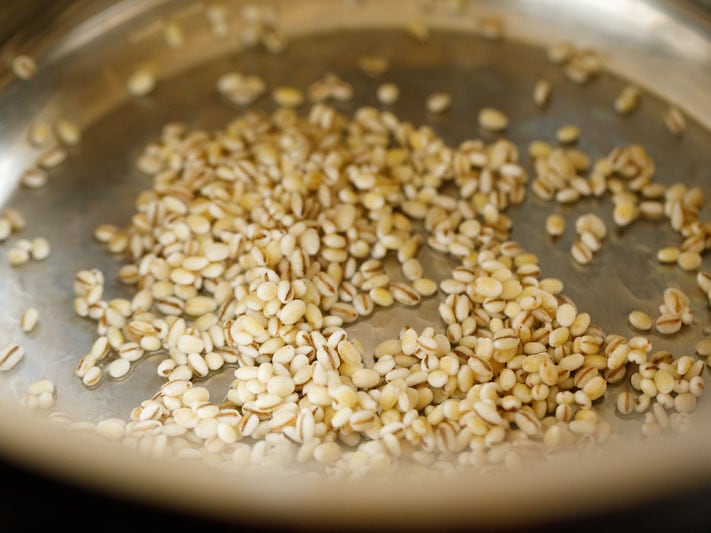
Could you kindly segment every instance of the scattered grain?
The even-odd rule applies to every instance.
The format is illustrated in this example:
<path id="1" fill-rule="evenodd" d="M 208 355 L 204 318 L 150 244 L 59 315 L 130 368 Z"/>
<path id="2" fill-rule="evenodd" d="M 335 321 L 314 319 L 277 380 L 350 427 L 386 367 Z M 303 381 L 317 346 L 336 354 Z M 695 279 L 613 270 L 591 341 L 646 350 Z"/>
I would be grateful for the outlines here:
<path id="1" fill-rule="evenodd" d="M 651 317 L 645 313 L 641 311 L 636 310 L 631 312 L 628 316 L 628 320 L 630 324 L 636 329 L 643 331 L 647 331 L 651 330 L 653 323 Z"/>
<path id="2" fill-rule="evenodd" d="M 19 344 L 10 344 L 0 351 L 0 371 L 5 372 L 12 370 L 22 359 L 24 356 L 24 350 Z"/>
<path id="3" fill-rule="evenodd" d="M 272 93 L 272 97 L 277 104 L 284 107 L 292 108 L 300 106 L 304 100 L 304 96 L 301 90 L 294 87 L 286 86 L 281 86 L 274 89 Z"/>
<path id="4" fill-rule="evenodd" d="M 559 143 L 564 144 L 572 144 L 578 141 L 580 135 L 580 131 L 578 127 L 573 125 L 566 125 L 560 127 L 556 132 L 556 138 Z"/>
<path id="5" fill-rule="evenodd" d="M 450 107 L 451 103 L 451 97 L 449 94 L 441 92 L 437 92 L 430 95 L 427 100 L 427 110 L 431 113 L 440 114 L 446 111 Z"/>
<path id="6" fill-rule="evenodd" d="M 677 107 L 671 107 L 664 113 L 664 122 L 669 132 L 678 138 L 684 134 L 686 127 L 686 122 L 683 114 Z"/>
<path id="7" fill-rule="evenodd" d="M 13 58 L 11 66 L 13 72 L 19 79 L 26 80 L 32 79 L 37 74 L 37 66 L 33 58 L 27 55 L 22 54 Z"/>
<path id="8" fill-rule="evenodd" d="M 150 69 L 144 68 L 139 68 L 130 75 L 127 81 L 127 89 L 130 94 L 138 97 L 147 95 L 153 91 L 157 84 L 157 80 L 154 74 Z"/>
<path id="9" fill-rule="evenodd" d="M 504 131 L 508 126 L 508 117 L 502 112 L 493 108 L 487 107 L 481 109 L 478 116 L 478 119 L 480 127 L 486 130 L 493 131 Z"/>
<path id="10" fill-rule="evenodd" d="M 540 108 L 544 108 L 549 104 L 551 96 L 552 88 L 551 83 L 544 79 L 540 79 L 535 83 L 533 91 L 533 101 L 536 106 Z"/>
<path id="11" fill-rule="evenodd" d="M 38 322 L 39 318 L 39 312 L 34 308 L 27 308 L 23 313 L 20 320 L 20 326 L 23 332 L 28 333 L 32 332 L 35 328 Z"/>
<path id="12" fill-rule="evenodd" d="M 374 77 L 382 76 L 389 68 L 389 62 L 385 57 L 377 55 L 367 55 L 359 58 L 358 63 L 359 66 L 362 71 L 369 76 Z"/>
<path id="13" fill-rule="evenodd" d="M 638 106 L 640 96 L 640 92 L 639 88 L 628 84 L 622 91 L 615 100 L 614 105 L 615 111 L 620 114 L 628 114 L 634 111 Z"/>

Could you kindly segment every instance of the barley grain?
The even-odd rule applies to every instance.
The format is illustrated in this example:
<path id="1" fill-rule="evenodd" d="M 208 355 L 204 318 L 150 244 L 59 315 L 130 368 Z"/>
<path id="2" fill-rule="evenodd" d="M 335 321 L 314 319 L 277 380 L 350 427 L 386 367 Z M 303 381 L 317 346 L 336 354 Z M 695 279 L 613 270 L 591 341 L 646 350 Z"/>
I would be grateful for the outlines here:
<path id="1" fill-rule="evenodd" d="M 628 316 L 628 320 L 631 325 L 636 329 L 643 331 L 647 331 L 651 330 L 653 323 L 652 319 L 644 312 L 635 310 L 631 312 Z"/>
<path id="2" fill-rule="evenodd" d="M 304 100 L 304 96 L 301 90 L 294 87 L 286 86 L 281 86 L 274 89 L 272 93 L 272 98 L 278 105 L 290 108 L 294 108 L 300 106 Z"/>
<path id="3" fill-rule="evenodd" d="M 20 179 L 23 186 L 32 189 L 38 189 L 44 187 L 47 183 L 49 177 L 47 173 L 44 169 L 34 167 L 26 170 L 22 175 Z"/>
<path id="4" fill-rule="evenodd" d="M 81 141 L 82 136 L 80 130 L 74 122 L 66 119 L 63 119 L 56 122 L 54 126 L 57 139 L 64 144 L 68 146 L 77 146 Z"/>
<path id="5" fill-rule="evenodd" d="M 39 312 L 34 308 L 27 308 L 23 313 L 20 320 L 20 327 L 24 333 L 29 333 L 33 331 L 37 325 L 39 320 Z"/>
<path id="6" fill-rule="evenodd" d="M 550 236 L 554 237 L 558 237 L 564 234 L 565 228 L 565 219 L 560 215 L 556 214 L 552 214 L 547 217 L 546 222 L 546 231 Z"/>
<path id="7" fill-rule="evenodd" d="M 670 335 L 678 332 L 681 328 L 682 322 L 680 317 L 669 313 L 664 313 L 656 320 L 655 324 L 655 328 L 658 333 L 665 335 Z"/>
<path id="8" fill-rule="evenodd" d="M 677 260 L 677 263 L 680 268 L 685 271 L 693 271 L 698 269 L 701 265 L 702 261 L 701 255 L 697 252 L 693 251 L 686 251 L 680 253 Z"/>
<path id="9" fill-rule="evenodd" d="M 573 125 L 566 125 L 560 127 L 556 132 L 556 138 L 559 143 L 564 144 L 572 144 L 578 141 L 580 135 L 580 131 L 578 127 Z"/>
<path id="10" fill-rule="evenodd" d="M 21 80 L 30 80 L 37 74 L 37 66 L 33 58 L 27 55 L 22 54 L 14 57 L 11 63 L 11 67 L 14 74 Z"/>
<path id="11" fill-rule="evenodd" d="M 5 372 L 12 370 L 24 357 L 24 350 L 19 344 L 10 344 L 0 351 L 0 371 Z"/>
<path id="12" fill-rule="evenodd" d="M 634 111 L 638 106 L 640 95 L 640 90 L 636 87 L 628 84 L 617 97 L 614 102 L 614 108 L 617 113 L 622 114 L 628 114 Z"/>
<path id="13" fill-rule="evenodd" d="M 551 83 L 544 79 L 540 79 L 542 80 L 538 80 L 534 86 L 533 93 L 533 101 L 536 106 L 540 108 L 544 108 L 549 104 L 552 90 Z"/>
<path id="14" fill-rule="evenodd" d="M 10 265 L 14 267 L 20 266 L 26 263 L 30 260 L 30 254 L 26 249 L 18 247 L 14 247 L 9 250 L 7 255 Z"/>
<path id="15" fill-rule="evenodd" d="M 49 257 L 51 249 L 48 241 L 44 238 L 39 237 L 32 240 L 30 252 L 33 260 L 40 261 L 47 259 Z"/>
<path id="16" fill-rule="evenodd" d="M 500 111 L 493 108 L 487 107 L 480 110 L 478 117 L 480 127 L 486 130 L 494 131 L 496 132 L 504 130 L 508 127 L 508 117 Z"/>
<path id="17" fill-rule="evenodd" d="M 585 265 L 591 262 L 593 258 L 593 253 L 588 246 L 579 240 L 575 240 L 571 248 L 571 254 L 574 260 L 581 265 Z"/>
<path id="18" fill-rule="evenodd" d="M 400 90 L 398 86 L 394 83 L 390 82 L 391 83 L 385 83 L 380 85 L 377 90 L 377 97 L 380 102 L 385 105 L 391 105 L 398 101 L 400 94 Z"/>
<path id="19" fill-rule="evenodd" d="M 385 73 L 389 68 L 389 61 L 382 56 L 375 55 L 361 56 L 358 61 L 358 64 L 361 70 L 369 76 L 373 77 L 377 77 Z"/>
<path id="20" fill-rule="evenodd" d="M 684 134 L 686 127 L 686 122 L 683 114 L 677 107 L 671 107 L 664 113 L 664 122 L 669 132 L 678 138 Z"/>
<path id="21" fill-rule="evenodd" d="M 153 91 L 157 84 L 157 80 L 152 71 L 146 68 L 139 68 L 132 73 L 127 80 L 127 89 L 130 94 L 138 97 L 147 95 Z"/>
<path id="22" fill-rule="evenodd" d="M 681 253 L 678 247 L 665 247 L 657 250 L 657 259 L 660 263 L 671 264 L 677 262 Z"/>
<path id="23" fill-rule="evenodd" d="M 55 147 L 46 151 L 39 156 L 37 160 L 37 165 L 42 168 L 48 170 L 59 166 L 65 161 L 68 155 L 67 151 L 60 147 Z"/>
<path id="24" fill-rule="evenodd" d="M 451 103 L 451 97 L 449 94 L 442 92 L 436 92 L 428 96 L 426 105 L 427 109 L 430 113 L 439 114 L 443 113 L 450 107 Z"/>

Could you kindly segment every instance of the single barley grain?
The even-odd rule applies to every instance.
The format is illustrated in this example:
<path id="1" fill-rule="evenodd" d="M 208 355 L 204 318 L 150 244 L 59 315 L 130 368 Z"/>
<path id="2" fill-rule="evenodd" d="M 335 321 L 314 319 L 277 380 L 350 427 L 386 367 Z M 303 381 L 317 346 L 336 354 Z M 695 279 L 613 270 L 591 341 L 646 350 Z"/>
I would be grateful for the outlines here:
<path id="1" fill-rule="evenodd" d="M 39 237 L 32 240 L 30 252 L 33 260 L 40 261 L 47 259 L 49 257 L 51 250 L 49 242 L 45 238 Z"/>
<path id="2" fill-rule="evenodd" d="M 399 87 L 394 83 L 385 83 L 380 85 L 377 90 L 377 97 L 380 102 L 385 105 L 390 105 L 395 103 L 399 99 L 400 93 Z"/>
<path id="3" fill-rule="evenodd" d="M 451 97 L 449 94 L 442 92 L 437 92 L 430 95 L 427 99 L 426 107 L 429 112 L 436 114 L 440 114 L 446 111 L 450 107 L 451 103 Z"/>
<path id="4" fill-rule="evenodd" d="M 620 114 L 628 114 L 634 111 L 638 106 L 640 96 L 640 92 L 639 88 L 628 84 L 617 97 L 614 102 L 615 111 Z"/>
<path id="5" fill-rule="evenodd" d="M 572 144 L 578 141 L 580 135 L 580 131 L 578 127 L 573 125 L 566 125 L 559 128 L 556 132 L 556 137 L 557 141 L 561 144 Z"/>
<path id="6" fill-rule="evenodd" d="M 26 80 L 32 79 L 37 74 L 37 66 L 33 58 L 27 55 L 22 54 L 13 58 L 11 65 L 12 71 L 19 79 Z"/>
<path id="7" fill-rule="evenodd" d="M 680 330 L 682 325 L 682 321 L 680 317 L 669 313 L 664 313 L 656 320 L 655 324 L 655 328 L 657 332 L 663 335 L 671 335 L 678 332 Z"/>
<path id="8" fill-rule="evenodd" d="M 32 332 L 35 328 L 38 322 L 39 318 L 39 312 L 34 308 L 27 308 L 23 313 L 20 320 L 20 326 L 23 332 L 28 333 Z"/>
<path id="9" fill-rule="evenodd" d="M 701 266 L 702 260 L 701 256 L 698 252 L 694 251 L 686 251 L 680 253 L 677 260 L 677 263 L 680 268 L 685 271 L 692 271 L 696 270 Z"/>
<path id="10" fill-rule="evenodd" d="M 657 260 L 661 263 L 670 264 L 677 263 L 681 252 L 678 247 L 665 247 L 657 250 Z"/>
<path id="11" fill-rule="evenodd" d="M 30 253 L 25 249 L 17 246 L 10 249 L 7 255 L 10 266 L 16 267 L 22 265 L 26 263 L 30 260 Z"/>
<path id="12" fill-rule="evenodd" d="M 493 108 L 487 107 L 481 109 L 478 116 L 479 125 L 483 129 L 496 132 L 505 130 L 508 126 L 508 117 L 502 112 Z"/>
<path id="13" fill-rule="evenodd" d="M 73 146 L 78 145 L 81 141 L 81 132 L 78 126 L 70 120 L 63 119 L 56 122 L 54 126 L 57 139 L 64 144 L 68 146 Z"/>
<path id="14" fill-rule="evenodd" d="M 15 367 L 20 362 L 24 356 L 24 350 L 19 344 L 10 344 L 0 351 L 0 371 L 5 372 L 9 371 Z"/>
<path id="15" fill-rule="evenodd" d="M 179 49 L 183 47 L 185 43 L 185 37 L 184 32 L 181 26 L 174 22 L 168 22 L 163 28 L 163 38 L 165 42 L 170 48 Z"/>
<path id="16" fill-rule="evenodd" d="M 28 140 L 33 147 L 40 148 L 46 147 L 53 138 L 53 133 L 49 124 L 43 121 L 39 121 L 33 123 L 30 127 L 28 133 Z"/>
<path id="17" fill-rule="evenodd" d="M 418 19 L 419 20 L 414 20 L 409 23 L 408 24 L 406 29 L 409 36 L 418 41 L 423 42 L 429 40 L 430 36 L 430 32 L 429 28 L 426 23 L 422 20 Z"/>
<path id="18" fill-rule="evenodd" d="M 636 329 L 643 331 L 650 331 L 653 325 L 653 320 L 645 313 L 641 311 L 636 310 L 631 312 L 628 316 L 628 320 L 630 324 Z"/>
<path id="19" fill-rule="evenodd" d="M 49 176 L 45 169 L 34 167 L 26 170 L 22 175 L 20 179 L 22 185 L 31 189 L 38 189 L 43 187 L 47 184 Z"/>
<path id="20" fill-rule="evenodd" d="M 686 122 L 683 114 L 677 107 L 671 107 L 664 113 L 664 122 L 669 132 L 676 137 L 682 136 L 686 128 Z"/>
<path id="21" fill-rule="evenodd" d="M 294 87 L 286 86 L 281 86 L 274 89 L 272 93 L 272 97 L 277 104 L 284 107 L 293 108 L 300 106 L 304 100 L 304 96 L 302 91 Z"/>
<path id="22" fill-rule="evenodd" d="M 540 108 L 544 108 L 549 104 L 551 96 L 552 88 L 551 83 L 544 79 L 540 79 L 542 80 L 538 80 L 534 86 L 533 93 L 533 101 L 536 106 Z"/>
<path id="23" fill-rule="evenodd" d="M 153 91 L 157 84 L 157 80 L 152 71 L 146 68 L 139 68 L 130 75 L 127 81 L 127 89 L 130 94 L 138 97 L 147 95 Z"/>
<path id="24" fill-rule="evenodd" d="M 361 56 L 358 61 L 358 65 L 363 72 L 369 76 L 373 77 L 377 77 L 385 73 L 389 68 L 389 62 L 385 57 L 376 55 Z"/>

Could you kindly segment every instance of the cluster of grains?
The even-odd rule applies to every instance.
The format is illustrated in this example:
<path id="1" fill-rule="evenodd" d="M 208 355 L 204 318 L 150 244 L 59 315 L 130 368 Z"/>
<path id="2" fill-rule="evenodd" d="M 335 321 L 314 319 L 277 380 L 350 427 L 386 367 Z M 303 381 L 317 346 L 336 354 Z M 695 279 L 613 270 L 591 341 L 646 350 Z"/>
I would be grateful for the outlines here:
<path id="1" fill-rule="evenodd" d="M 297 463 L 322 463 L 327 474 L 353 478 L 411 463 L 445 471 L 460 467 L 515 468 L 535 460 L 569 457 L 606 442 L 611 426 L 600 418 L 594 403 L 604 397 L 609 383 L 621 382 L 632 366 L 644 364 L 651 344 L 606 335 L 564 295 L 560 279 L 541 279 L 537 258 L 510 239 L 511 222 L 504 210 L 524 200 L 527 177 L 514 144 L 502 139 L 488 145 L 474 139 L 450 149 L 427 127 L 417 128 L 375 108 L 360 108 L 351 121 L 320 103 L 303 119 L 284 107 L 269 116 L 252 110 L 217 133 L 191 132 L 174 123 L 165 128 L 160 142 L 149 145 L 139 161 L 153 175 L 153 188 L 139 195 L 130 227 L 99 226 L 94 234 L 110 251 L 127 256 L 119 278 L 137 290 L 131 299 L 105 299 L 103 274 L 95 270 L 80 271 L 75 279 L 75 312 L 96 322 L 98 337 L 75 371 L 87 387 L 97 387 L 105 375 L 120 380 L 148 353 L 160 357 L 156 372 L 166 380 L 160 391 L 131 411 L 131 420 L 105 419 L 94 428 L 100 434 L 147 453 L 202 460 L 225 466 L 257 465 L 282 468 Z M 427 297 L 438 297 L 443 330 L 437 324 L 419 331 L 403 324 L 397 337 L 384 340 L 371 350 L 347 333 L 347 325 L 392 305 L 416 306 Z M 422 244 L 451 257 L 457 265 L 439 284 L 427 277 L 417 257 Z M 214 398 L 195 382 L 223 371 L 234 372 L 234 380 L 224 398 Z M 602 241 L 605 226 L 595 215 L 585 215 L 575 225 L 579 233 Z M 689 400 L 683 395 L 674 420 L 663 428 L 688 429 Z M 675 372 L 671 381 L 683 383 L 688 372 Z M 666 393 L 674 404 L 682 394 L 672 389 Z M 397 261 L 399 274 L 385 267 L 388 260 Z M 456 197 L 444 192 L 450 184 L 457 187 Z M 665 300 L 666 312 L 678 308 Z M 630 347 L 623 358 L 617 347 Z"/>
<path id="2" fill-rule="evenodd" d="M 46 122 L 35 122 L 28 131 L 28 140 L 33 147 L 42 148 L 49 146 L 38 158 L 35 165 L 25 170 L 20 179 L 20 183 L 24 186 L 31 189 L 38 189 L 43 187 L 48 183 L 50 176 L 50 170 L 60 165 L 65 161 L 69 154 L 67 148 L 76 146 L 81 142 L 82 136 L 80 128 L 72 121 L 65 119 L 61 119 L 55 122 L 53 130 Z"/>
<path id="3" fill-rule="evenodd" d="M 603 65 L 602 59 L 596 51 L 589 49 L 579 49 L 571 43 L 563 41 L 555 43 L 548 48 L 548 58 L 552 63 L 562 65 L 566 75 L 573 82 L 579 84 L 585 84 L 596 76 L 601 72 Z"/>
<path id="4" fill-rule="evenodd" d="M 14 208 L 7 208 L 0 216 L 0 243 L 7 241 L 12 235 L 14 233 L 22 231 L 26 226 L 26 220 L 20 211 Z"/>
<path id="5" fill-rule="evenodd" d="M 682 325 L 690 325 L 693 321 L 693 316 L 689 306 L 689 299 L 687 295 L 678 289 L 669 287 L 663 292 L 663 303 L 659 308 L 660 315 L 655 322 L 655 328 L 657 332 L 663 335 L 667 335 L 676 333 L 681 330 Z"/>
<path id="6" fill-rule="evenodd" d="M 20 266 L 32 260 L 37 261 L 44 261 L 50 254 L 50 246 L 48 240 L 42 237 L 38 237 L 31 240 L 27 239 L 18 239 L 9 250 L 7 254 L 9 264 L 14 267 Z"/>
<path id="7" fill-rule="evenodd" d="M 56 389 L 54 384 L 52 381 L 44 379 L 33 383 L 29 386 L 27 394 L 22 397 L 21 403 L 24 407 L 32 409 L 50 410 L 55 404 Z"/>
<path id="8" fill-rule="evenodd" d="M 578 49 L 574 44 L 567 41 L 553 43 L 547 51 L 548 58 L 552 63 L 564 66 L 566 76 L 572 81 L 579 84 L 584 84 L 596 77 L 603 69 L 603 60 L 597 51 L 589 49 Z M 614 101 L 614 110 L 621 115 L 631 114 L 638 106 L 641 92 L 639 88 L 629 84 L 621 92 Z M 663 114 L 663 121 L 668 131 L 676 137 L 682 136 L 686 129 L 686 121 L 682 112 L 677 107 L 672 106 Z M 542 108 L 546 105 L 550 91 L 550 86 L 543 80 L 536 85 L 533 98 L 536 105 Z"/>
<path id="9" fill-rule="evenodd" d="M 351 84 L 339 78 L 336 74 L 330 73 L 326 73 L 323 77 L 311 84 L 308 89 L 308 96 L 310 101 L 314 103 L 326 102 L 330 100 L 345 102 L 352 100 L 354 92 L 353 88 Z"/>
<path id="10" fill-rule="evenodd" d="M 269 3 L 259 2 L 255 3 L 245 4 L 242 8 L 240 15 L 242 26 L 240 33 L 242 42 L 248 47 L 253 47 L 260 46 L 271 53 L 276 54 L 280 54 L 286 50 L 288 43 L 286 38 L 279 27 L 278 20 L 278 12 L 274 6 Z"/>
<path id="11" fill-rule="evenodd" d="M 657 258 L 660 263 L 677 264 L 683 271 L 696 271 L 701 265 L 702 255 L 711 245 L 711 223 L 699 219 L 704 199 L 703 191 L 698 187 L 689 187 L 680 183 L 667 185 L 654 181 L 655 164 L 642 146 L 636 144 L 613 149 L 607 157 L 600 159 L 591 167 L 590 158 L 579 150 L 562 146 L 553 147 L 542 141 L 533 141 L 529 146 L 529 154 L 534 162 L 535 175 L 531 187 L 534 194 L 543 200 L 555 200 L 562 204 L 572 204 L 583 198 L 609 196 L 613 204 L 613 221 L 618 228 L 625 228 L 641 218 L 652 221 L 668 220 L 670 227 L 682 237 L 681 245 L 664 247 L 657 252 Z M 559 141 L 574 139 L 577 135 L 573 129 L 562 134 L 561 128 L 558 133 Z"/>
<path id="12" fill-rule="evenodd" d="M 210 27 L 210 32 L 215 39 L 225 39 L 229 33 L 229 12 L 225 5 L 218 3 L 206 5 L 204 14 L 207 22 Z"/>
<path id="13" fill-rule="evenodd" d="M 542 141 L 533 141 L 529 147 L 529 155 L 533 158 L 535 176 L 531 185 L 533 194 L 544 200 L 555 200 L 562 204 L 568 204 L 576 202 L 582 198 L 593 196 L 601 196 L 605 190 L 605 184 L 604 179 L 590 177 L 588 180 L 583 174 L 590 168 L 590 158 L 578 149 L 561 146 L 553 147 Z M 563 136 L 571 133 L 566 131 Z"/>
<path id="14" fill-rule="evenodd" d="M 230 72 L 221 76 L 218 80 L 216 86 L 218 92 L 223 96 L 232 102 L 239 105 L 247 105 L 252 103 L 262 95 L 266 91 L 266 86 L 263 80 L 257 76 L 251 75 L 247 75 L 237 72 Z"/>
<path id="15" fill-rule="evenodd" d="M 575 224 L 575 229 L 578 237 L 573 243 L 571 249 L 571 254 L 574 260 L 580 264 L 587 264 L 593 259 L 594 254 L 598 252 L 607 233 L 607 228 L 604 222 L 600 217 L 593 213 L 587 213 L 577 218 Z"/>

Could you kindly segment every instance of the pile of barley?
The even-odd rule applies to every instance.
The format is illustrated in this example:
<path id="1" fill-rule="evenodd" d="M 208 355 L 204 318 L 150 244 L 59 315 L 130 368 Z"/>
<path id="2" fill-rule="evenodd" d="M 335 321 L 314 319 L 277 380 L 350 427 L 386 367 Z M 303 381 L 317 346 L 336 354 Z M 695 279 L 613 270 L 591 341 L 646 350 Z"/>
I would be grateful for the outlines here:
<path id="1" fill-rule="evenodd" d="M 161 141 L 146 147 L 138 166 L 153 177 L 153 188 L 139 195 L 130 227 L 100 226 L 95 237 L 130 261 L 120 270 L 120 280 L 137 288 L 133 299 L 104 300 L 102 273 L 88 270 L 77 274 L 75 311 L 96 321 L 99 337 L 76 371 L 89 387 L 99 384 L 105 372 L 120 379 L 147 353 L 161 353 L 158 372 L 166 381 L 161 390 L 133 410 L 130 422 L 110 418 L 99 423 L 96 431 L 146 453 L 198 459 L 222 466 L 239 465 L 280 466 L 317 462 L 330 474 L 354 478 L 412 463 L 449 472 L 456 467 L 513 468 L 542 459 L 571 458 L 608 440 L 611 426 L 600 417 L 594 403 L 605 396 L 608 384 L 622 382 L 634 364 L 633 382 L 641 394 L 623 393 L 617 401 L 619 410 L 660 415 L 644 421 L 646 435 L 668 427 L 680 431 L 690 426 L 689 413 L 703 389 L 703 365 L 663 352 L 653 353 L 649 339 L 607 336 L 564 295 L 560 279 L 541 279 L 537 258 L 509 238 L 511 223 L 504 210 L 524 200 L 527 175 L 518 162 L 518 148 L 504 139 L 488 145 L 474 139 L 451 149 L 427 127 L 417 128 L 390 113 L 362 107 L 350 121 L 323 104 L 314 105 L 306 119 L 283 107 L 270 116 L 251 110 L 218 132 L 190 131 L 178 124 L 166 125 Z M 383 339 L 371 354 L 347 332 L 348 325 L 392 305 L 417 306 L 424 298 L 438 298 L 441 321 L 419 332 L 403 323 L 398 338 Z M 427 277 L 416 255 L 423 244 L 451 257 L 456 266 L 439 284 Z M 225 397 L 214 398 L 198 381 L 223 370 L 236 376 Z M 383 265 L 388 256 L 398 258 L 400 275 L 388 276 Z"/>

